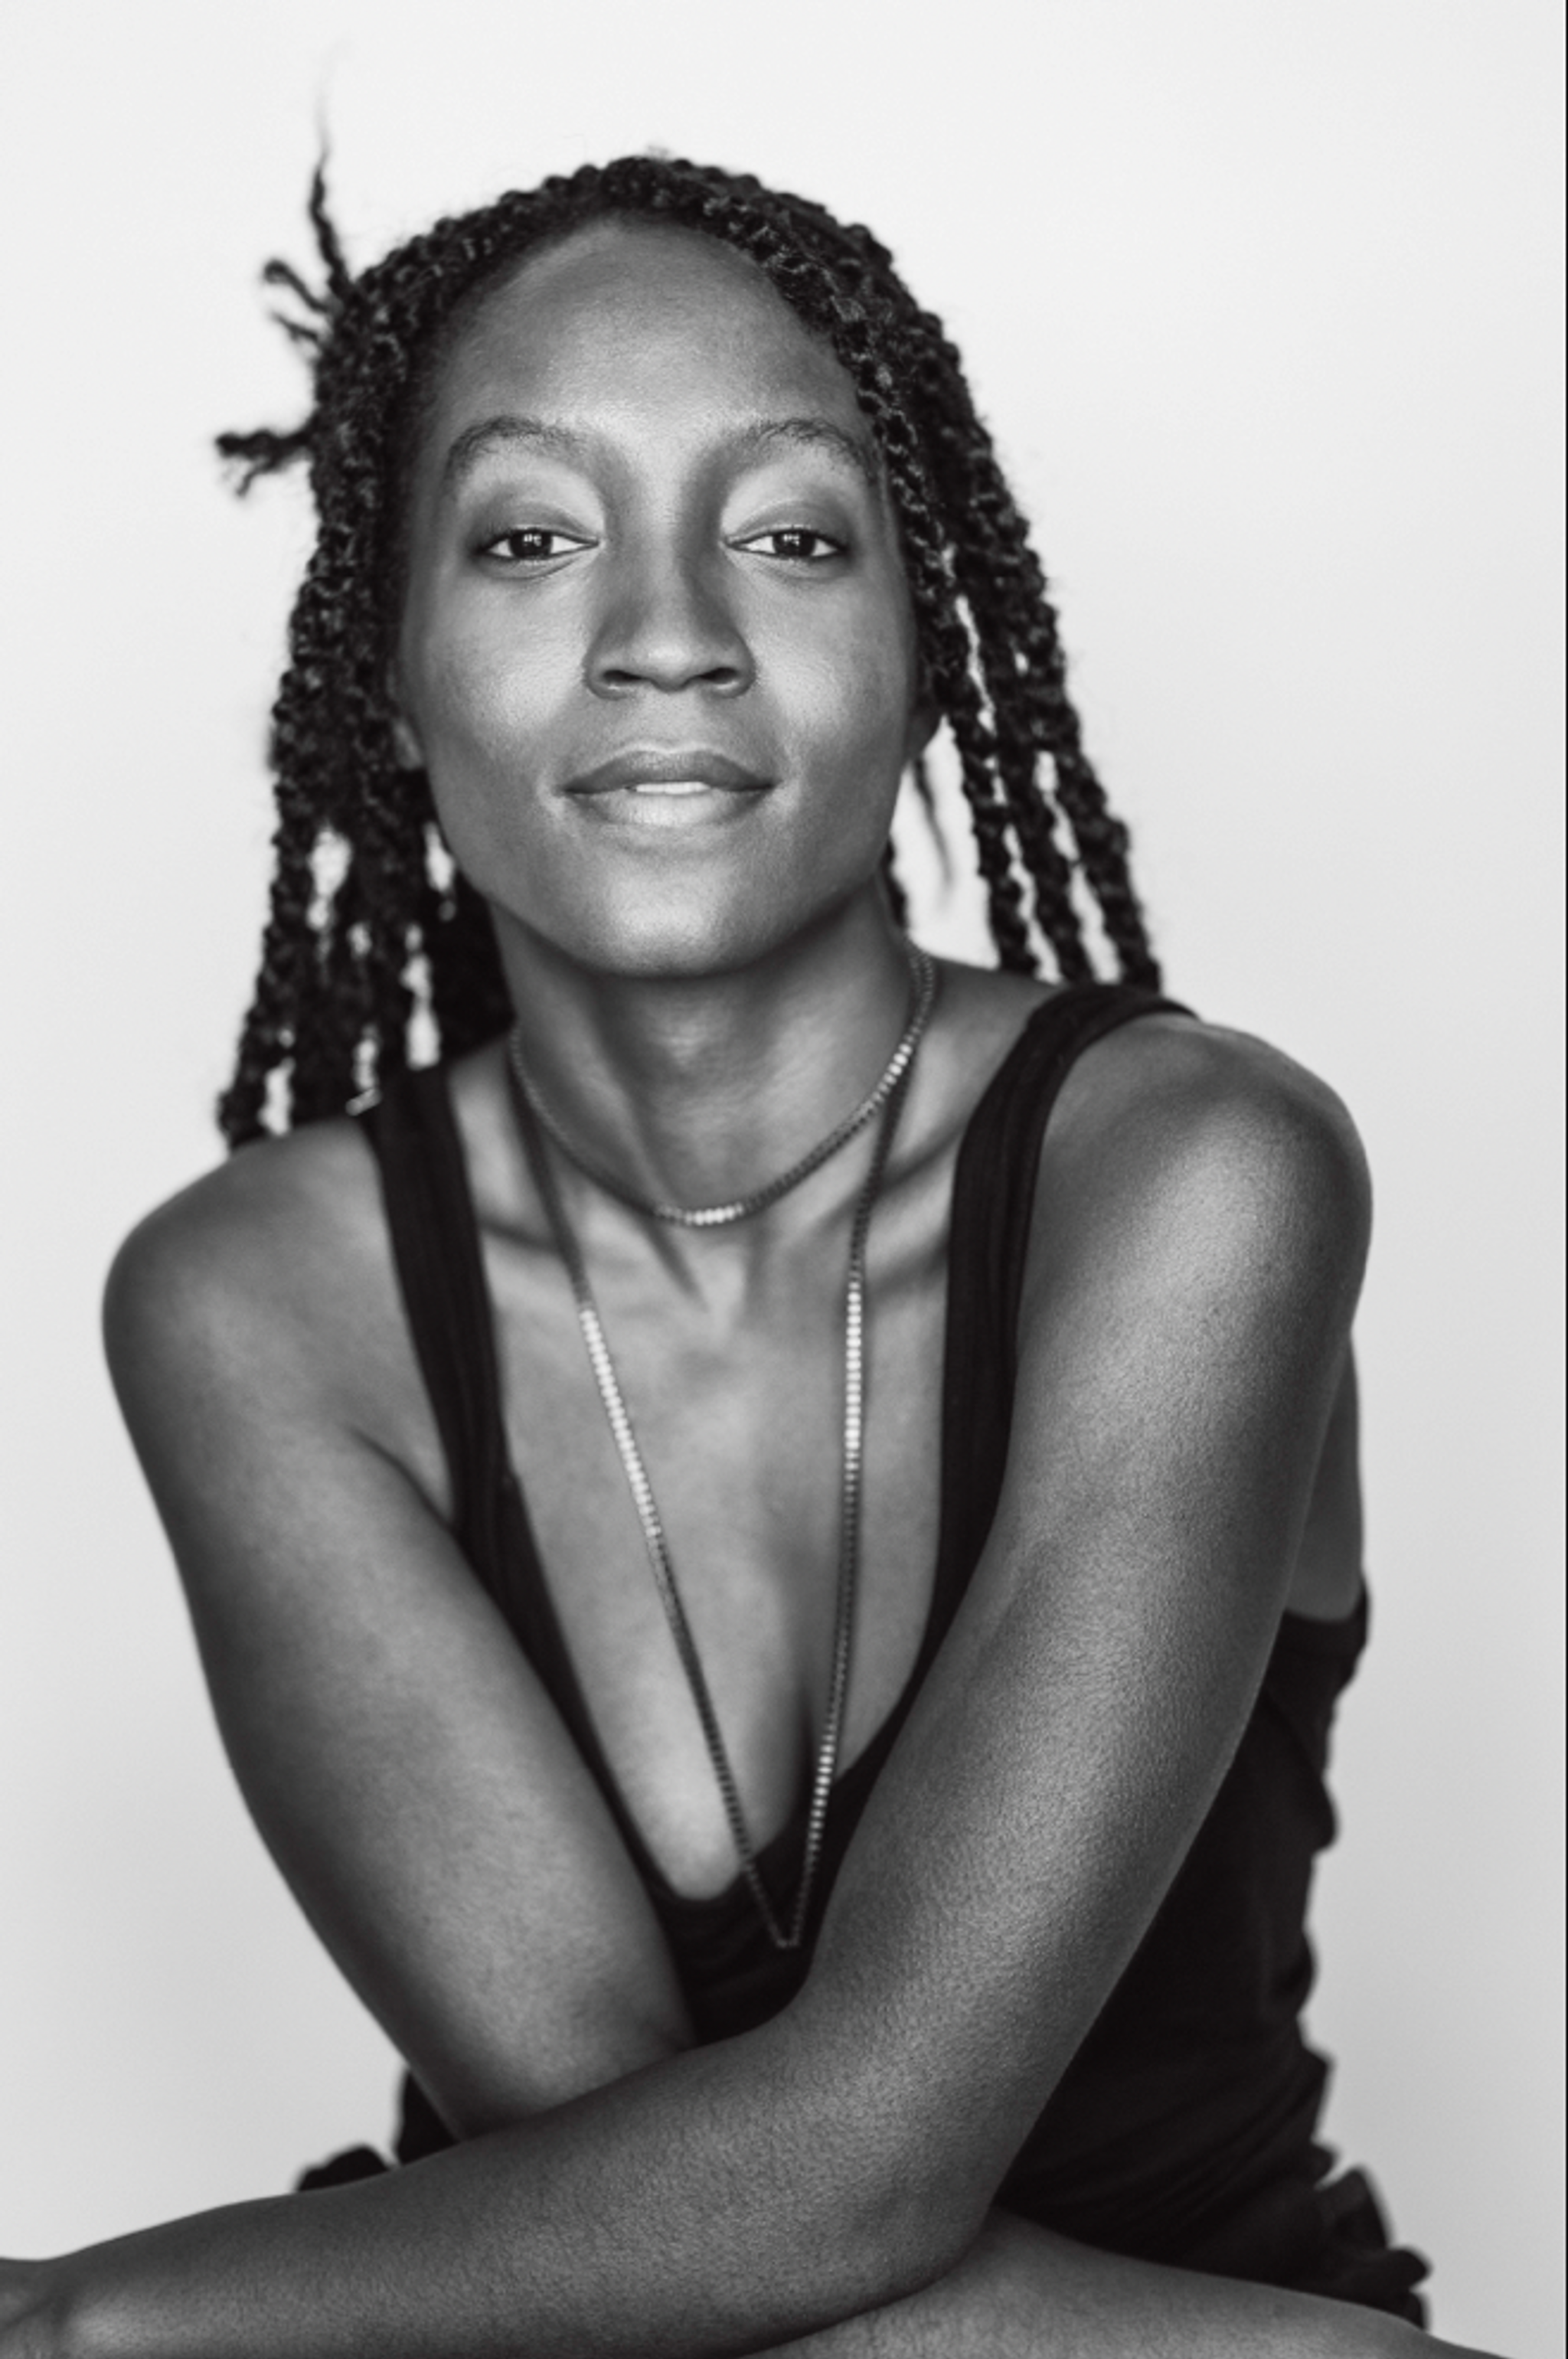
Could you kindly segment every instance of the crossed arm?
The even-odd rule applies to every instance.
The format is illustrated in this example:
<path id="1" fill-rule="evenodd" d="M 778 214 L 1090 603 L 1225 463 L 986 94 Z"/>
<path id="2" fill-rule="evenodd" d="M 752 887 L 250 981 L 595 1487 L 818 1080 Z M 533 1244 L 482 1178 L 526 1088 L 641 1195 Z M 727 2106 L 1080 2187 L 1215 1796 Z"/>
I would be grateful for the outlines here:
<path id="1" fill-rule="evenodd" d="M 1363 2312 L 1094 2255 L 988 2211 L 1009 2160 L 1143 1933 L 1225 1772 L 1272 1642 L 1343 1357 L 1366 1245 L 1366 1181 L 1349 1125 L 1316 1084 L 1249 1046 L 1138 1027 L 1101 1046 L 1094 1118 L 1057 1123 L 1041 1170 L 1011 1451 L 998 1518 L 964 1605 L 866 1809 L 800 1997 L 745 2038 L 691 2049 L 668 1958 L 600 1800 L 528 1670 L 408 1477 L 350 1423 L 314 1362 L 302 1360 L 261 1222 L 252 1266 L 231 1215 L 146 1238 L 110 1307 L 116 1372 L 187 1582 L 223 1730 L 253 1810 L 302 1904 L 463 2140 L 449 2154 L 358 2187 L 230 2207 L 0 2278 L 4 2358 L 329 2359 L 330 2354 L 727 2354 L 800 2346 L 824 2359 L 887 2353 L 1396 2353 L 1417 2337 Z M 235 1328 L 232 1289 L 251 1285 L 269 1308 Z"/>

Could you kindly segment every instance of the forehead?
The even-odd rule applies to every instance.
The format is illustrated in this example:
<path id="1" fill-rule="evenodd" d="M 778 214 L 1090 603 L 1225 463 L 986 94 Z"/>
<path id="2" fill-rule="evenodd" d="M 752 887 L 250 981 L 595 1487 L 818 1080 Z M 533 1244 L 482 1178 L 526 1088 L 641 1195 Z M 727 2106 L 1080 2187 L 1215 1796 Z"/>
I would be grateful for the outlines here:
<path id="1" fill-rule="evenodd" d="M 567 419 L 589 411 L 608 419 L 653 405 L 659 410 L 704 417 L 819 413 L 862 440 L 870 439 L 850 378 L 826 342 L 812 335 L 754 264 L 702 234 L 661 224 L 608 221 L 593 223 L 523 263 L 486 294 L 455 339 L 431 390 L 430 441 L 444 447 L 474 419 L 508 407 Z"/>

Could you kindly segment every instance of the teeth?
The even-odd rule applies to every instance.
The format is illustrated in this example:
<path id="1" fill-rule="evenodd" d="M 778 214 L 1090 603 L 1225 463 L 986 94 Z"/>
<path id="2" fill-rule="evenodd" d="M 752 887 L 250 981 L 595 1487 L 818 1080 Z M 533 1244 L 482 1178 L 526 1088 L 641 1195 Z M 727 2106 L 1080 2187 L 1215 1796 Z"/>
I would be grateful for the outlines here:
<path id="1" fill-rule="evenodd" d="M 699 780 L 641 781 L 632 786 L 631 792 L 639 795 L 675 796 L 689 796 L 712 791 L 706 783 Z"/>

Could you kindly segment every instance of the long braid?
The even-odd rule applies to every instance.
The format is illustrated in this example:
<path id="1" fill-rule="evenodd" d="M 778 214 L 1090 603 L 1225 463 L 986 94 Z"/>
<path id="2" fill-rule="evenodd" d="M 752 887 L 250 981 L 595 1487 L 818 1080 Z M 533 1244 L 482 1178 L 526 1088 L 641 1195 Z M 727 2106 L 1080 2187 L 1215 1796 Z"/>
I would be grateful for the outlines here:
<path id="1" fill-rule="evenodd" d="M 271 1088 L 286 1077 L 289 1119 L 332 1114 L 406 1065 L 420 966 L 441 1053 L 457 1055 L 504 1027 L 509 1006 L 487 909 L 474 886 L 442 863 L 428 778 L 397 765 L 387 684 L 403 572 L 407 473 L 441 358 L 485 289 L 542 242 L 606 215 L 657 219 L 707 234 L 749 259 L 843 363 L 876 439 L 900 530 L 925 681 L 955 745 L 1001 964 L 1035 972 L 1030 915 L 1067 979 L 1089 973 L 1069 861 L 1040 774 L 1048 768 L 1081 876 L 1125 975 L 1149 984 L 1158 979 L 1127 867 L 1127 839 L 1085 754 L 1045 579 L 941 323 L 915 305 L 871 233 L 749 178 L 649 156 L 558 177 L 432 227 L 355 277 L 337 240 L 319 171 L 309 201 L 324 282 L 319 289 L 278 260 L 263 275 L 301 309 L 281 323 L 311 358 L 315 405 L 298 428 L 223 436 L 218 448 L 242 469 L 242 483 L 308 457 L 321 531 L 289 625 L 289 661 L 274 710 L 271 751 L 278 785 L 275 875 L 258 979 L 219 1121 L 232 1145 L 264 1128 Z M 896 912 L 903 899 L 888 854 L 883 872 Z"/>
<path id="2" fill-rule="evenodd" d="M 977 506 L 989 527 L 996 559 L 996 582 L 1007 584 L 1009 613 L 1025 663 L 1018 679 L 1037 744 L 1052 759 L 1058 800 L 1071 825 L 1086 880 L 1100 908 L 1108 936 L 1129 981 L 1158 988 L 1159 975 L 1130 875 L 1127 829 L 1109 810 L 1104 788 L 1083 747 L 1081 721 L 1068 692 L 1058 617 L 1037 554 L 985 437 L 977 457 Z"/>
<path id="3" fill-rule="evenodd" d="M 512 1011 L 492 927 L 483 900 L 460 875 L 441 900 L 434 927 L 426 921 L 424 938 L 430 957 L 432 1007 L 441 1040 L 478 1041 L 495 1035 L 509 1023 Z"/>

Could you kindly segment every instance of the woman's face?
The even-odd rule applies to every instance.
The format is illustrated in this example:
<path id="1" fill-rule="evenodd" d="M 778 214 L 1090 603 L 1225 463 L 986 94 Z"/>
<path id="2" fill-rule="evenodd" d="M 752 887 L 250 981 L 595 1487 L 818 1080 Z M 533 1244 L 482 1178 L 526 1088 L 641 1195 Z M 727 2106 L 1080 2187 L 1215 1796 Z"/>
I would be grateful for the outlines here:
<path id="1" fill-rule="evenodd" d="M 751 266 L 699 234 L 603 222 L 530 260 L 486 298 L 443 365 L 412 474 L 408 588 L 394 680 L 403 758 L 425 765 L 452 854 L 495 910 L 499 927 L 604 972 L 691 976 L 744 966 L 871 889 L 903 769 L 924 733 L 915 718 L 915 635 L 895 524 L 873 440 L 846 374 Z"/>

